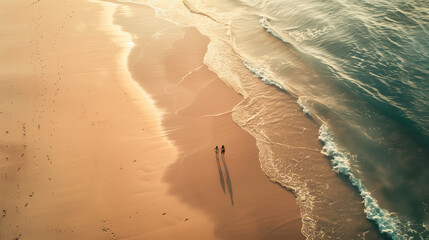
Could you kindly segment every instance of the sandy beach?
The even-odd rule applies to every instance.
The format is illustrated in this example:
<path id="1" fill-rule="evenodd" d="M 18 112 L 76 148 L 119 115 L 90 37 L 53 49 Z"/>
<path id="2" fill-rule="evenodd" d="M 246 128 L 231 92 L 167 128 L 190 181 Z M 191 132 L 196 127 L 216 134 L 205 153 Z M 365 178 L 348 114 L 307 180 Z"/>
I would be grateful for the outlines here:
<path id="1" fill-rule="evenodd" d="M 28 1 L 20 0 L 0 4 L 2 40 L 0 44 L 0 137 L 1 198 L 0 239 L 268 239 L 303 239 L 300 214 L 293 195 L 268 179 L 261 170 L 255 139 L 231 120 L 231 111 L 243 98 L 224 84 L 203 62 L 209 40 L 193 28 L 184 28 L 155 17 L 153 10 L 144 6 L 133 6 L 111 1 Z M 215 145 L 227 147 L 225 154 L 215 153 Z"/>

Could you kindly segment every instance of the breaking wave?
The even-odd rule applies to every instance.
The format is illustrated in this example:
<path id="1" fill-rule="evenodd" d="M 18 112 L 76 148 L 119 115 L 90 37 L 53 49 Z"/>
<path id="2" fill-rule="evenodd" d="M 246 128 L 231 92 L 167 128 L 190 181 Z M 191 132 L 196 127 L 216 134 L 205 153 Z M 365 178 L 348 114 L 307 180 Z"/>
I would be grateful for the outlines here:
<path id="1" fill-rule="evenodd" d="M 260 21 L 260 23 L 265 30 L 276 38 L 280 40 L 285 43 L 290 43 L 284 39 L 278 34 L 276 30 L 272 28 L 267 17 L 263 17 Z"/>
<path id="2" fill-rule="evenodd" d="M 361 197 L 362 197 L 365 208 L 365 212 L 368 219 L 373 220 L 378 226 L 381 232 L 389 235 L 392 239 L 396 240 L 409 239 L 409 236 L 401 231 L 399 225 L 401 224 L 398 219 L 394 218 L 391 213 L 379 206 L 376 199 L 372 197 L 370 193 L 363 184 L 360 179 L 355 176 L 351 171 L 349 159 L 343 152 L 339 151 L 326 125 L 322 125 L 319 130 L 319 138 L 324 144 L 322 149 L 322 153 L 330 158 L 333 169 L 336 173 L 347 176 L 352 185 L 356 187 Z"/>
<path id="3" fill-rule="evenodd" d="M 244 60 L 243 64 L 247 69 L 260 79 L 266 84 L 275 86 L 280 89 L 286 92 L 286 86 L 285 86 L 281 83 L 273 80 L 273 79 L 269 73 L 270 71 L 267 69 L 263 69 L 258 67 L 252 66 L 249 62 L 245 62 Z"/>
<path id="4" fill-rule="evenodd" d="M 304 114 L 309 115 L 307 116 L 311 116 L 309 109 L 307 108 L 302 99 L 302 97 L 299 97 L 297 101 L 297 103 L 302 110 Z"/>

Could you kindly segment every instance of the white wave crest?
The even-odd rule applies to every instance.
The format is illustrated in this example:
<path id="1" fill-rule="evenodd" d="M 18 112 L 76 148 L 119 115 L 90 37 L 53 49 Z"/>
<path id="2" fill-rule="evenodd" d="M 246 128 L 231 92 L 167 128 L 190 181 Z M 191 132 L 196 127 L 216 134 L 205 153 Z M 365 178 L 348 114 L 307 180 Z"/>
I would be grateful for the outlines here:
<path id="1" fill-rule="evenodd" d="M 399 229 L 400 221 L 389 213 L 388 211 L 380 207 L 376 199 L 372 197 L 370 193 L 359 179 L 351 172 L 350 163 L 348 157 L 338 149 L 332 137 L 328 131 L 327 125 L 322 125 L 319 130 L 319 138 L 324 144 L 321 152 L 325 155 L 330 157 L 332 165 L 334 171 L 348 177 L 349 181 L 357 188 L 363 201 L 367 218 L 374 221 L 378 226 L 381 232 L 385 233 L 395 240 L 411 239 L 405 234 Z"/>
<path id="2" fill-rule="evenodd" d="M 265 30 L 273 36 L 278 39 L 285 43 L 289 43 L 288 41 L 281 37 L 281 35 L 277 33 L 277 31 L 271 26 L 268 18 L 266 17 L 262 17 L 264 18 L 260 19 L 260 23 Z"/>
<path id="3" fill-rule="evenodd" d="M 271 72 L 269 69 L 265 69 L 260 67 L 257 67 L 253 66 L 248 62 L 243 61 L 243 65 L 250 71 L 263 81 L 266 84 L 275 86 L 284 91 L 287 91 L 285 85 L 281 83 L 274 80 L 270 73 Z"/>
<path id="4" fill-rule="evenodd" d="M 302 97 L 299 97 L 297 101 L 297 102 L 299 106 L 302 110 L 304 114 L 311 116 L 311 115 L 309 110 L 304 103 Z"/>
<path id="5" fill-rule="evenodd" d="M 301 29 L 293 28 L 295 29 L 276 30 L 275 27 L 270 24 L 269 18 L 263 16 L 260 20 L 261 26 L 269 33 L 276 38 L 282 41 L 282 42 L 290 44 L 292 42 L 296 42 L 300 43 L 309 40 L 315 39 L 335 29 L 331 26 L 321 26 L 309 27 L 299 30 Z"/>
<path id="6" fill-rule="evenodd" d="M 301 42 L 314 39 L 329 32 L 334 29 L 333 27 L 325 26 L 321 27 L 313 27 L 307 28 L 303 30 L 295 30 L 285 31 L 284 33 L 288 35 L 295 41 L 297 42 Z"/>

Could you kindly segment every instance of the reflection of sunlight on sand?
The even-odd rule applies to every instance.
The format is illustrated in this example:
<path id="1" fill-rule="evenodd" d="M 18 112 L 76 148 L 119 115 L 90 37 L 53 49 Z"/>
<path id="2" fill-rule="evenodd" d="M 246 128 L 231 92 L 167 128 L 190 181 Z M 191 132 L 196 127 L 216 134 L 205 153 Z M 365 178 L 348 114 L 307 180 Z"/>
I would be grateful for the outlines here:
<path id="1" fill-rule="evenodd" d="M 112 39 L 117 45 L 123 49 L 118 55 L 117 66 L 118 69 L 117 74 L 120 74 L 117 79 L 126 79 L 126 81 L 121 82 L 126 89 L 129 94 L 131 94 L 130 98 L 134 100 L 133 102 L 139 104 L 142 111 L 147 111 L 147 108 L 152 109 L 151 114 L 153 116 L 158 120 L 162 118 L 162 114 L 161 110 L 156 108 L 154 102 L 144 90 L 133 80 L 131 75 L 128 69 L 128 57 L 132 49 L 135 45 L 132 40 L 132 36 L 128 33 L 123 31 L 120 26 L 114 24 L 114 20 L 113 17 L 117 9 L 117 8 L 121 7 L 122 11 L 126 10 L 127 12 L 131 11 L 128 7 L 124 7 L 119 5 L 106 2 L 92 1 L 99 4 L 104 8 L 102 12 L 102 19 L 106 19 L 102 22 L 107 22 L 112 24 L 102 26 L 106 28 L 107 32 L 112 34 Z M 173 144 L 165 137 L 163 137 L 169 144 L 173 149 Z M 159 131 L 163 132 L 162 128 L 159 124 Z M 163 133 L 162 136 L 166 136 Z"/>
<path id="2" fill-rule="evenodd" d="M 144 210 L 144 214 L 152 218 L 147 222 L 139 218 L 139 226 L 119 223 L 114 226 L 118 232 L 123 231 L 129 234 L 138 234 L 149 239 L 171 239 L 167 235 L 172 233 L 168 231 L 160 231 L 165 224 L 177 234 L 182 234 L 201 237 L 214 231 L 212 220 L 201 211 L 185 204 L 168 192 L 168 184 L 163 180 L 165 172 L 177 159 L 179 155 L 179 149 L 168 139 L 167 134 L 161 123 L 164 115 L 164 111 L 156 107 L 154 100 L 148 94 L 133 78 L 129 69 L 129 60 L 133 63 L 129 58 L 132 49 L 139 46 L 138 39 L 122 29 L 119 25 L 115 25 L 115 15 L 132 16 L 133 12 L 131 8 L 104 1 L 94 1 L 104 8 L 101 14 L 101 22 L 110 23 L 103 26 L 103 31 L 110 35 L 112 41 L 122 50 L 117 52 L 115 61 L 117 70 L 111 73 L 121 88 L 125 90 L 127 97 L 127 104 L 135 105 L 144 119 L 148 119 L 151 121 L 143 121 L 141 128 L 145 131 L 143 135 L 136 138 L 126 139 L 126 145 L 134 145 L 140 155 L 136 159 L 135 166 L 128 176 L 135 185 L 134 191 L 136 191 L 132 196 L 126 197 L 114 205 L 126 209 L 128 205 L 134 205 L 138 209 L 150 203 L 150 207 Z M 122 218 L 121 211 L 113 211 L 111 215 L 111 221 L 118 221 Z M 182 218 L 189 219 L 199 219 L 198 223 L 191 221 L 184 226 Z M 189 230 L 194 224 L 198 225 L 199 230 L 190 232 Z M 129 170 L 124 166 L 121 171 Z M 134 233 L 127 228 L 135 229 Z M 172 32 L 179 31 L 172 28 Z"/>
<path id="3" fill-rule="evenodd" d="M 183 32 L 180 28 L 174 27 L 169 27 L 164 29 L 163 29 L 151 35 L 152 38 L 157 39 L 168 38 L 172 38 L 172 40 L 179 39 L 183 39 L 184 37 L 184 30 Z"/>

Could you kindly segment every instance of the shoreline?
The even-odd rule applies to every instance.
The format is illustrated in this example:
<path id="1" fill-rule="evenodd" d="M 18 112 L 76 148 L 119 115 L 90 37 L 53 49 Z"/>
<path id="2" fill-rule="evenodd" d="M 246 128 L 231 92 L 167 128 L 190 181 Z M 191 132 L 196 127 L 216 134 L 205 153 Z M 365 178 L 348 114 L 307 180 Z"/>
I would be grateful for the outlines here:
<path id="1" fill-rule="evenodd" d="M 227 56 L 236 49 L 222 48 L 222 40 L 227 28 L 213 25 L 205 29 L 203 25 L 190 23 L 202 18 L 187 12 L 172 12 L 180 23 L 172 22 L 156 6 L 111 0 L 84 0 L 28 3 L 22 0 L 4 4 L 4 22 L 0 27 L 7 35 L 0 45 L 0 61 L 4 67 L 0 72 L 0 135 L 0 188 L 5 191 L 0 200 L 0 238 L 81 239 L 259 239 L 303 239 L 339 233 L 352 239 L 358 231 L 359 236 L 373 238 L 379 237 L 364 215 L 360 197 L 333 172 L 326 157 L 322 155 L 317 126 L 302 113 L 294 98 L 262 82 L 246 69 L 237 55 Z M 337 218 L 337 206 L 353 207 Z M 226 154 L 214 153 L 214 146 L 226 146 Z M 343 222 L 336 230 L 331 228 L 333 222 Z"/>
<path id="2" fill-rule="evenodd" d="M 292 194 L 273 183 L 260 170 L 255 140 L 231 120 L 231 109 L 242 100 L 202 63 L 209 41 L 194 29 L 178 27 L 155 17 L 151 8 L 145 6 L 137 9 L 120 6 L 111 1 L 78 1 L 36 2 L 30 6 L 24 1 L 10 2 L 5 10 L 19 14 L 6 14 L 4 29 L 10 31 L 9 38 L 0 45 L 0 50 L 13 52 L 13 57 L 0 56 L 0 60 L 8 67 L 1 71 L 3 89 L 0 120 L 2 139 L 0 152 L 2 175 L 0 186 L 5 192 L 0 201 L 3 214 L 0 227 L 0 238 L 75 239 L 137 238 L 160 239 L 236 239 L 243 236 L 249 239 L 281 239 L 287 237 L 302 239 L 300 214 Z M 141 89 L 130 76 L 129 70 L 135 60 L 141 60 L 134 37 L 111 22 L 125 19 L 124 26 L 135 28 L 131 32 L 144 34 L 150 39 L 139 39 L 149 54 L 147 66 L 160 76 L 154 85 Z M 167 27 L 166 31 L 153 35 L 146 34 L 131 11 L 141 11 L 149 13 L 147 21 L 158 23 L 152 28 Z M 223 158 L 219 156 L 219 169 L 213 147 L 225 143 L 227 151 Z M 170 44 L 183 44 L 183 36 L 190 42 L 178 48 L 168 50 Z M 149 73 L 135 65 L 134 70 L 146 77 Z M 219 172 L 225 177 L 223 189 Z M 176 54 L 171 61 L 166 53 Z M 138 78 L 149 82 L 156 78 Z M 160 61 L 158 65 L 152 62 L 156 58 Z"/>
<path id="3" fill-rule="evenodd" d="M 257 139 L 261 168 L 272 181 L 281 185 L 287 189 L 294 189 L 301 212 L 303 226 L 302 231 L 304 235 L 310 238 L 320 238 L 324 236 L 346 236 L 352 238 L 356 236 L 378 239 L 382 237 L 374 223 L 366 218 L 361 198 L 351 186 L 349 182 L 338 176 L 331 168 L 330 161 L 322 152 L 322 145 L 319 139 L 319 126 L 306 116 L 298 105 L 297 99 L 290 95 L 285 91 L 264 83 L 259 78 L 264 78 L 256 73 L 252 73 L 244 66 L 246 62 L 240 54 L 235 43 L 232 25 L 223 22 L 222 16 L 217 20 L 206 14 L 191 10 L 194 14 L 188 13 L 189 6 L 184 6 L 178 1 L 171 4 L 159 3 L 151 0 L 149 5 L 157 10 L 157 15 L 170 21 L 177 22 L 186 26 L 196 26 L 199 31 L 210 38 L 208 50 L 204 57 L 204 63 L 214 72 L 219 75 L 224 82 L 245 98 L 241 103 L 234 108 L 233 113 L 235 122 Z M 249 28 L 249 38 L 257 38 L 256 42 L 277 46 L 283 44 L 266 32 Z M 342 224 L 332 228 L 332 222 L 341 222 Z M 213 11 L 213 16 L 219 16 Z M 176 8 L 183 11 L 175 11 Z M 257 45 L 253 49 L 259 49 Z"/>
<path id="4" fill-rule="evenodd" d="M 167 174 L 164 179 L 171 184 L 170 193 L 180 197 L 183 201 L 198 207 L 210 215 L 216 222 L 215 235 L 225 239 L 235 239 L 243 236 L 226 229 L 236 224 L 238 228 L 246 228 L 246 239 L 260 239 L 265 234 L 271 231 L 269 239 L 291 237 L 295 239 L 304 239 L 300 231 L 301 223 L 299 212 L 293 195 L 268 179 L 260 168 L 255 139 L 233 122 L 231 115 L 232 108 L 243 99 L 203 65 L 203 58 L 207 50 L 208 38 L 204 37 L 194 28 L 180 28 L 185 32 L 182 39 L 180 33 L 170 41 L 163 42 L 164 47 L 160 46 L 159 40 L 154 44 L 147 36 L 162 32 L 167 35 L 163 29 L 152 29 L 148 27 L 136 31 L 132 26 L 125 23 L 138 21 L 124 18 L 115 22 L 136 37 L 134 49 L 129 58 L 130 66 L 134 69 L 133 76 L 152 96 L 157 104 L 165 113 L 163 123 L 168 135 L 181 150 L 177 162 L 170 166 Z M 214 163 L 213 147 L 223 142 L 227 148 L 227 155 L 238 162 L 230 163 L 226 170 L 225 160 L 218 172 Z M 218 185 L 220 172 L 230 175 L 234 186 L 237 181 L 240 185 L 233 190 L 224 187 L 224 195 Z M 168 78 L 159 72 L 151 70 L 152 64 L 162 65 L 168 72 Z M 143 10 L 134 14 L 141 22 L 146 22 L 148 13 Z M 212 167 L 205 166 L 197 159 L 209 159 L 213 158 Z M 235 202 L 230 207 L 217 205 L 221 203 Z M 166 24 L 166 28 L 173 32 L 171 24 L 158 19 Z M 207 191 L 207 187 L 217 190 L 217 194 Z M 247 143 L 241 145 L 233 144 L 234 141 Z M 254 178 L 249 180 L 245 176 L 249 173 Z M 191 141 L 197 141 L 199 146 L 193 146 Z M 232 145 L 237 145 L 237 150 L 230 150 Z M 257 211 L 249 215 L 248 210 Z M 254 206 L 249 210 L 247 204 Z M 264 228 L 255 230 L 256 226 Z M 219 133 L 213 129 L 220 129 Z M 246 166 L 245 170 L 239 169 Z M 229 195 L 229 200 L 225 195 Z"/>

